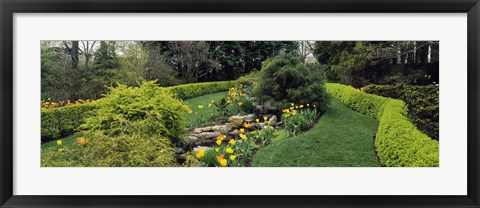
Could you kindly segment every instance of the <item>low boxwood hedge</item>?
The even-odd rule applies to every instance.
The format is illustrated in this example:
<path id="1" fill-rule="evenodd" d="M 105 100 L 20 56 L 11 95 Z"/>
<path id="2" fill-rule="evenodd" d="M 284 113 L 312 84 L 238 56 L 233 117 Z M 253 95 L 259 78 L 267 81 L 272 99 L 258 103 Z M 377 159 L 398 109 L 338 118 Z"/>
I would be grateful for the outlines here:
<path id="1" fill-rule="evenodd" d="M 409 121 L 407 113 L 407 106 L 403 101 L 370 94 L 362 92 L 352 87 L 339 84 L 327 83 L 326 88 L 327 92 L 333 96 L 339 99 L 354 110 L 367 115 L 371 116 L 379 121 L 379 127 L 376 134 L 375 144 L 378 156 L 382 164 L 389 167 L 439 167 L 439 144 L 437 140 L 433 140 L 425 134 L 417 129 L 413 123 Z"/>
<path id="2" fill-rule="evenodd" d="M 185 100 L 201 96 L 208 94 L 220 92 L 225 91 L 227 91 L 229 87 L 231 87 L 236 84 L 238 84 L 236 80 L 232 81 L 225 81 L 211 82 L 197 83 L 187 84 L 169 87 L 166 87 L 169 89 L 178 96 L 178 98 Z"/>
<path id="3" fill-rule="evenodd" d="M 85 118 L 91 114 L 93 109 L 97 108 L 97 103 L 90 103 L 86 104 L 80 104 L 62 107 L 51 109 L 45 109 L 41 110 L 41 138 L 42 142 L 50 141 L 58 138 L 62 138 L 70 135 L 83 123 Z"/>
<path id="4" fill-rule="evenodd" d="M 408 105 L 410 119 L 416 126 L 420 130 L 425 133 L 430 137 L 437 140 L 439 139 L 439 86 L 437 85 L 416 86 L 399 84 L 397 85 L 368 85 L 363 88 L 365 92 L 391 98 L 403 100 Z"/>

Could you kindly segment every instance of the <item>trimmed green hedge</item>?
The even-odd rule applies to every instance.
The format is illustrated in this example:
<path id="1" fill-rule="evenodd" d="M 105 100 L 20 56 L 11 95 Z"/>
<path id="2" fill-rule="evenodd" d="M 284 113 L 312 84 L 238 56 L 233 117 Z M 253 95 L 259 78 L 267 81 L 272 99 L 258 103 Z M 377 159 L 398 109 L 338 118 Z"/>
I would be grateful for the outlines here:
<path id="1" fill-rule="evenodd" d="M 403 100 L 407 104 L 411 120 L 416 126 L 420 130 L 425 133 L 430 137 L 437 140 L 439 139 L 439 86 L 437 85 L 415 86 L 398 84 L 400 85 L 368 85 L 364 87 L 364 92 L 391 98 Z"/>
<path id="2" fill-rule="evenodd" d="M 90 103 L 86 104 L 81 104 L 50 109 L 45 109 L 41 111 L 41 141 L 49 141 L 55 139 L 62 138 L 70 135 L 83 123 L 85 118 L 93 112 L 91 111 L 97 107 L 97 103 Z"/>
<path id="3" fill-rule="evenodd" d="M 375 144 L 380 162 L 384 165 L 390 167 L 439 167 L 439 144 L 437 140 L 433 140 L 416 128 L 414 124 L 409 121 L 407 115 L 407 106 L 403 101 L 365 93 L 351 87 L 339 84 L 327 83 L 326 88 L 328 93 L 339 99 L 354 110 L 361 113 L 371 116 L 379 121 L 379 127 L 376 134 Z"/>
<path id="4" fill-rule="evenodd" d="M 197 83 L 187 84 L 169 87 L 166 88 L 169 89 L 174 93 L 177 94 L 178 98 L 185 100 L 188 99 L 201 96 L 208 94 L 225 91 L 227 91 L 229 87 L 231 87 L 236 84 L 238 84 L 236 80 L 232 81 L 225 81 L 211 82 Z"/>
<path id="5" fill-rule="evenodd" d="M 41 135 L 42 141 L 48 141 L 65 137 L 74 133 L 74 131 L 78 129 L 80 125 L 84 123 L 84 119 L 91 114 L 93 109 L 97 108 L 98 104 L 91 103 L 85 104 L 68 106 L 51 109 L 46 109 L 41 111 Z M 214 82 L 196 83 L 167 87 L 170 90 L 180 98 L 184 100 L 209 94 L 228 90 L 228 89 L 239 82 L 235 80 L 233 81 L 224 81 Z M 94 103 L 98 103 L 99 99 Z"/>

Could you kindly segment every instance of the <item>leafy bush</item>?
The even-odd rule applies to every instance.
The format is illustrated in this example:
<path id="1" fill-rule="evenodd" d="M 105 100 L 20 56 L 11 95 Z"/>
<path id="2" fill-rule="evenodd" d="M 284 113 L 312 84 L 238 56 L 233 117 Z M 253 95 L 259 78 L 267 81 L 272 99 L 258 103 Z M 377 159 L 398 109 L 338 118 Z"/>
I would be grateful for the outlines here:
<path id="1" fill-rule="evenodd" d="M 260 72 L 261 71 L 253 71 L 249 73 L 242 76 L 237 79 L 238 83 L 238 84 L 249 85 L 254 85 L 252 84 L 257 83 L 261 80 L 259 78 Z"/>
<path id="2" fill-rule="evenodd" d="M 328 92 L 339 99 L 348 106 L 361 113 L 371 116 L 379 121 L 379 127 L 376 136 L 375 144 L 380 161 L 384 166 L 399 167 L 409 166 L 422 167 L 439 167 L 439 144 L 437 140 L 433 140 L 417 129 L 407 118 L 407 109 L 406 104 L 402 101 L 365 93 L 351 87 L 339 84 L 333 84 L 329 83 L 325 85 Z"/>
<path id="3" fill-rule="evenodd" d="M 439 86 L 437 85 L 418 86 L 404 85 L 368 85 L 364 87 L 365 92 L 402 100 L 407 104 L 412 121 L 417 127 L 420 130 L 433 139 L 439 139 Z"/>
<path id="4" fill-rule="evenodd" d="M 49 141 L 55 139 L 62 138 L 66 136 L 71 135 L 84 122 L 85 118 L 91 115 L 91 111 L 99 106 L 95 103 L 90 103 L 88 104 L 74 105 L 57 108 L 49 109 L 41 109 L 41 137 L 43 142 Z"/>
<path id="5" fill-rule="evenodd" d="M 88 129 L 90 133 L 96 136 L 86 147 L 84 153 L 86 158 L 91 158 L 90 162 L 85 164 L 89 166 L 113 166 L 117 167 L 130 166 L 170 166 L 174 164 L 175 152 L 172 143 L 182 139 L 185 124 L 184 113 L 187 109 L 183 102 L 174 98 L 174 94 L 169 90 L 155 85 L 154 82 L 145 82 L 139 87 L 129 87 L 120 84 L 115 88 L 110 88 L 110 93 L 105 96 L 102 100 L 102 105 L 94 111 L 94 116 L 87 118 L 85 123 L 82 128 Z"/>
<path id="6" fill-rule="evenodd" d="M 96 134 L 92 141 L 85 145 L 84 151 L 79 151 L 78 154 L 83 155 L 80 161 L 81 166 L 92 167 L 162 167 L 175 166 L 175 151 L 169 139 L 161 135 L 149 134 L 145 132 L 139 132 L 131 135 L 127 134 L 122 134 L 115 136 L 109 136 L 101 134 Z"/>
<path id="7" fill-rule="evenodd" d="M 301 58 L 292 54 L 283 54 L 276 57 L 267 63 L 264 64 L 260 73 L 260 80 L 255 87 L 254 91 L 254 95 L 260 99 L 260 101 L 266 101 L 271 102 L 281 108 L 284 108 L 289 106 L 291 102 L 316 105 L 319 112 L 324 112 L 328 102 L 328 98 L 324 86 L 324 79 L 320 72 L 313 71 L 303 63 L 302 64 Z"/>
<path id="8" fill-rule="evenodd" d="M 120 84 L 115 88 L 110 88 L 110 92 L 102 100 L 102 105 L 94 111 L 94 116 L 87 118 L 85 124 L 81 127 L 94 131 L 99 131 L 106 135 L 112 136 L 126 134 L 131 135 L 139 131 L 139 126 L 142 126 L 150 134 L 161 135 L 171 139 L 182 138 L 185 124 L 183 113 L 188 111 L 188 107 L 181 101 L 174 98 L 174 94 L 165 88 L 159 87 L 152 82 L 145 82 L 139 87 L 130 87 Z"/>
<path id="9" fill-rule="evenodd" d="M 238 82 L 236 81 L 219 81 L 217 82 L 213 82 L 195 83 L 168 87 L 166 88 L 170 90 L 180 98 L 184 100 L 204 95 L 219 92 L 226 91 L 232 86 Z"/>
<path id="10" fill-rule="evenodd" d="M 58 143 L 54 146 L 42 147 L 42 167 L 126 167 L 171 166 L 175 166 L 175 152 L 172 147 L 170 142 L 167 138 L 160 136 L 148 136 L 139 134 L 131 135 L 124 135 L 112 137 L 101 134 L 97 132 L 95 134 L 89 133 L 81 133 L 73 135 L 77 140 L 63 139 L 65 144 Z"/>

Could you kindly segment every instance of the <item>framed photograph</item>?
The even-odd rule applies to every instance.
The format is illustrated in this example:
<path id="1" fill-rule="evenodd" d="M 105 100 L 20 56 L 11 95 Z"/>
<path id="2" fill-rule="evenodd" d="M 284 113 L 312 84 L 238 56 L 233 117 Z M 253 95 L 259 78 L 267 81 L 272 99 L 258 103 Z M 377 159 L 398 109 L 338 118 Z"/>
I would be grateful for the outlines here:
<path id="1" fill-rule="evenodd" d="M 366 0 L 324 1 L 320 0 L 306 1 L 271 0 L 247 1 L 188 0 L 180 1 L 157 0 L 136 2 L 129 0 L 58 1 L 1 1 L 1 106 L 0 207 L 202 207 L 225 206 L 248 207 L 358 207 L 362 206 L 403 207 L 479 207 L 478 139 L 479 89 L 479 0 L 370 1 Z"/>

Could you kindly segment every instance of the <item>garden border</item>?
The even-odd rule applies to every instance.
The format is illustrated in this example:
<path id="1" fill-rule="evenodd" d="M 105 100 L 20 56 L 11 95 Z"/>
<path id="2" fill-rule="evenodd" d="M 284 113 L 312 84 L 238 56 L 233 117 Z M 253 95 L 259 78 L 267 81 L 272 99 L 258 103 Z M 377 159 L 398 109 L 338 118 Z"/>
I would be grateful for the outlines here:
<path id="1" fill-rule="evenodd" d="M 129 207 L 168 207 L 172 206 L 181 207 L 210 207 L 225 204 L 241 207 L 322 207 L 336 206 L 347 207 L 393 206 L 410 207 L 479 207 L 479 145 L 478 141 L 479 133 L 477 129 L 479 113 L 479 50 L 479 20 L 480 6 L 478 0 L 421 0 L 409 1 L 387 0 L 382 1 L 372 0 L 340 0 L 336 1 L 322 0 L 258 0 L 254 1 L 244 0 L 225 1 L 221 0 L 145 0 L 141 1 L 127 0 L 75 0 L 71 1 L 57 0 L 0 0 L 1 19 L 0 48 L 1 82 L 0 97 L 2 101 L 0 113 L 2 124 L 0 130 L 1 141 L 0 146 L 0 204 L 4 207 L 102 207 L 110 206 Z M 13 107 L 13 14 L 18 13 L 102 13 L 125 12 L 129 13 L 144 12 L 184 13 L 189 12 L 236 12 L 242 13 L 261 12 L 286 12 L 290 13 L 299 12 L 334 12 L 387 13 L 391 12 L 406 13 L 420 12 L 435 13 L 468 13 L 468 113 L 468 187 L 466 196 L 224 196 L 220 197 L 214 196 L 27 196 L 13 195 Z"/>
<path id="2" fill-rule="evenodd" d="M 382 165 L 393 167 L 439 167 L 439 144 L 437 140 L 433 140 L 425 134 L 417 129 L 414 125 L 407 117 L 408 111 L 405 103 L 401 100 L 365 93 L 352 87 L 340 84 L 332 83 L 327 83 L 326 88 L 328 93 L 339 99 L 345 104 L 356 111 L 374 118 L 379 121 L 375 142 L 376 151 Z M 401 137 L 392 137 L 395 135 L 404 135 Z M 402 154 L 397 153 L 402 152 Z"/>

